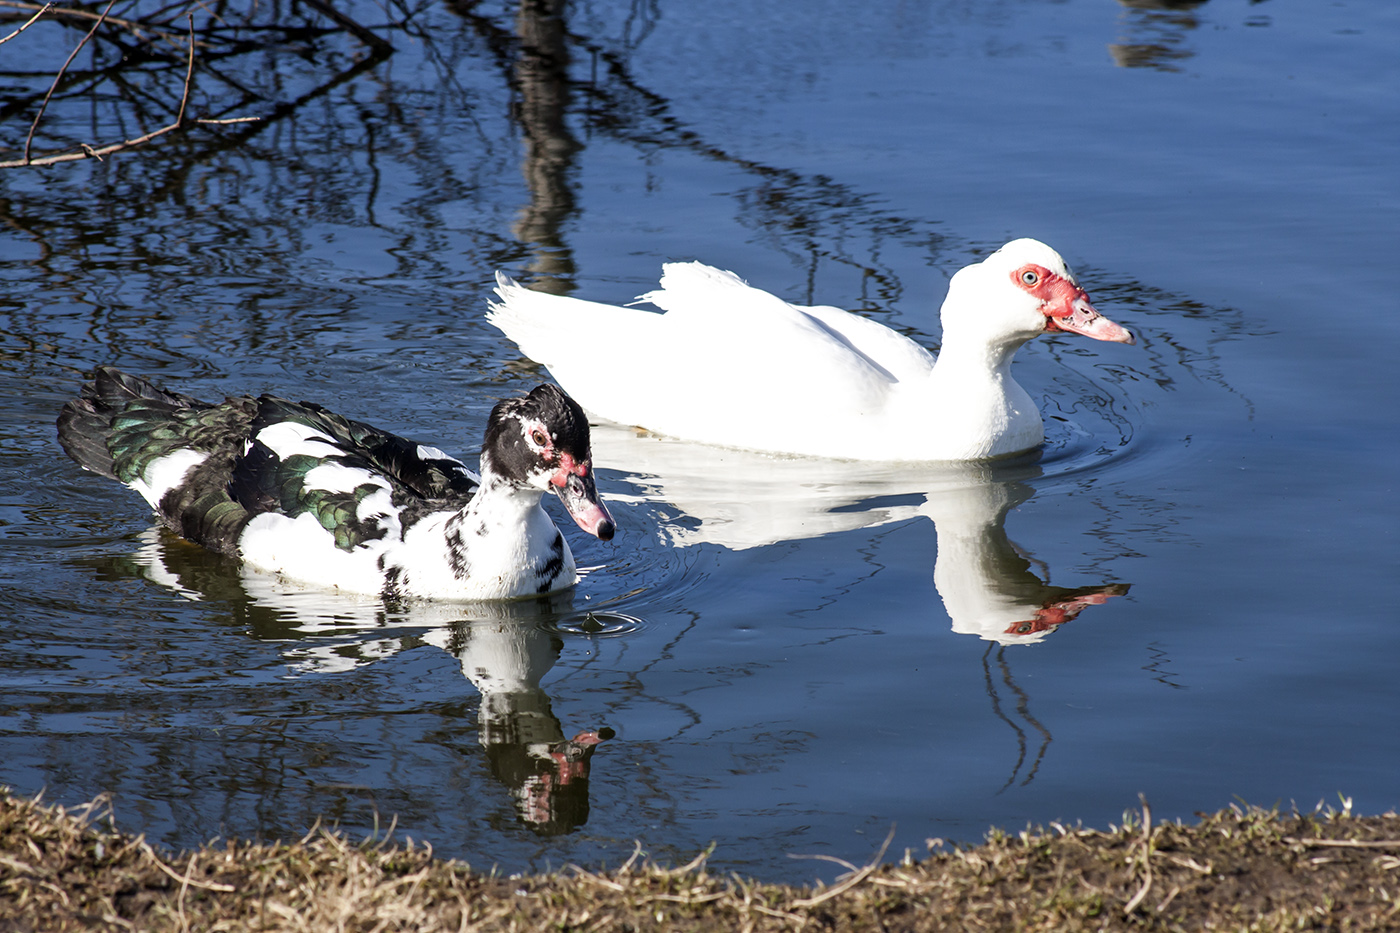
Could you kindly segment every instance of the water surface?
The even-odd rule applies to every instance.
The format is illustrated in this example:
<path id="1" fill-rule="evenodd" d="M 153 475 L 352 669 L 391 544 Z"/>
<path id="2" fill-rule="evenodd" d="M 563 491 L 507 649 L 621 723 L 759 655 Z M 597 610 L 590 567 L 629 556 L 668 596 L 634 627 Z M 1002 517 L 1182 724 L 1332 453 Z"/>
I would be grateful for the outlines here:
<path id="1" fill-rule="evenodd" d="M 614 5 L 579 1 L 551 20 L 498 2 L 352 11 L 395 46 L 377 59 L 350 35 L 306 37 L 202 71 L 190 101 L 200 115 L 262 117 L 260 123 L 208 126 L 96 162 L 0 171 L 0 538 L 7 649 L 0 653 L 0 782 L 68 804 L 110 792 L 119 825 L 174 847 L 228 835 L 297 839 L 320 817 L 361 835 L 389 823 L 441 853 L 509 871 L 625 861 L 637 839 L 652 857 L 686 861 L 713 841 L 712 865 L 776 880 L 831 878 L 840 869 L 802 854 L 866 860 L 895 826 L 894 852 L 1059 819 L 1103 827 L 1144 796 L 1164 818 L 1230 804 L 1398 806 L 1394 659 L 1399 651 L 1394 352 L 1400 329 L 1391 279 L 1400 204 L 1400 15 L 1385 4 L 1006 2 L 831 3 Z M 1101 311 L 1138 333 L 1138 347 L 1043 339 L 1021 351 L 1016 373 L 1046 414 L 1048 442 L 1038 457 L 958 469 L 855 465 L 727 452 L 599 425 L 594 450 L 620 534 L 607 544 L 567 531 L 587 575 L 575 592 L 541 603 L 395 608 L 293 589 L 157 532 L 136 495 L 76 468 L 53 443 L 53 418 L 93 365 L 110 362 L 202 398 L 265 390 L 314 401 L 471 458 L 492 404 L 546 377 L 481 318 L 495 269 L 559 292 L 621 302 L 651 288 L 664 260 L 701 258 L 792 300 L 855 308 L 936 348 L 939 306 L 950 274 L 1014 236 L 1037 236 L 1062 250 Z M 19 147 L 46 84 L 14 55 L 64 59 L 79 34 L 37 27 L 0 47 L 8 101 L 3 144 Z M 122 138 L 134 114 L 100 94 L 55 104 L 42 140 Z M 677 379 L 743 378 L 718 368 Z"/>

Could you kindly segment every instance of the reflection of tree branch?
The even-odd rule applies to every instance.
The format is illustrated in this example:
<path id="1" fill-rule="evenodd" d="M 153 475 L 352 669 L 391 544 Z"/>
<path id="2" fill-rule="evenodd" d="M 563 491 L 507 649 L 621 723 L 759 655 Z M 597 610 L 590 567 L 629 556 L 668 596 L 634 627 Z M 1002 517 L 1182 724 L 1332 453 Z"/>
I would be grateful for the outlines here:
<path id="1" fill-rule="evenodd" d="M 155 29 L 143 22 L 107 16 L 112 4 L 100 14 L 84 10 L 66 7 L 55 7 L 53 3 L 45 3 L 41 9 L 39 4 L 23 2 L 19 0 L 0 0 L 0 7 L 21 10 L 39 10 L 38 14 L 29 21 L 31 22 L 47 10 L 51 16 L 96 20 L 99 24 L 104 23 L 120 27 L 138 36 L 145 32 L 168 40 L 174 43 L 178 38 L 176 34 Z"/>
<path id="2" fill-rule="evenodd" d="M 217 149 L 235 148 L 259 133 L 265 128 L 297 111 L 306 103 L 324 96 L 332 90 L 377 65 L 389 54 L 375 52 L 366 58 L 356 62 L 344 71 L 335 75 L 329 80 L 290 102 L 278 105 L 271 113 L 257 119 L 256 125 L 220 145 Z M 214 123 L 253 122 L 249 120 L 235 120 L 206 121 Z"/>
<path id="3" fill-rule="evenodd" d="M 116 1 L 110 0 L 91 28 L 73 50 L 60 68 L 49 88 L 31 125 L 27 135 L 24 150 L 24 158 L 22 164 L 30 164 L 31 147 L 34 134 L 43 116 L 52 97 L 68 67 L 97 30 Z"/>
<path id="4" fill-rule="evenodd" d="M 521 99 L 515 110 L 525 140 L 526 156 L 522 165 L 531 196 L 529 205 L 520 212 L 515 231 L 518 240 L 533 246 L 536 258 L 531 267 L 538 277 L 531 287 L 561 294 L 574 272 L 573 258 L 560 232 L 563 224 L 577 209 L 570 183 L 570 173 L 576 153 L 582 148 L 572 135 L 567 124 L 570 90 L 563 4 L 560 0 L 522 0 L 517 20 L 521 51 L 515 66 L 515 84 Z"/>
<path id="5" fill-rule="evenodd" d="M 1030 724 L 1043 738 L 1030 769 L 1021 783 L 1022 787 L 1033 781 L 1052 739 L 1051 733 L 1029 712 L 1029 698 L 1015 683 L 1005 657 L 1005 647 L 989 644 L 984 652 L 982 660 L 986 690 L 992 705 L 993 713 L 1013 730 L 1017 738 L 1018 755 L 1012 771 L 998 793 L 1010 787 L 1020 773 L 1026 761 L 1028 746 L 1026 732 L 1002 710 L 1000 697 L 993 681 L 989 660 L 994 646 L 997 651 L 997 662 L 1002 674 L 1002 681 L 1018 696 L 1017 711 L 1023 720 Z"/>
<path id="6" fill-rule="evenodd" d="M 39 166 L 91 158 L 101 159 L 105 155 L 140 145 L 183 126 L 194 65 L 194 39 L 193 16 L 189 14 L 190 44 L 182 96 L 175 120 L 166 126 L 133 139 L 95 149 L 87 144 L 83 144 L 83 152 L 62 154 L 35 159 L 31 158 L 31 144 L 33 136 L 46 109 L 49 99 L 72 60 L 103 22 L 102 16 L 98 18 L 92 28 L 78 45 L 55 77 L 49 93 L 30 127 L 22 160 L 0 162 L 0 168 L 24 166 Z M 104 14 L 116 1 L 110 0 Z"/>
<path id="7" fill-rule="evenodd" d="M 93 158 L 136 147 L 196 123 L 246 122 L 246 118 L 230 119 L 229 106 L 211 115 L 213 120 L 187 118 L 193 81 L 194 52 L 198 48 L 202 64 L 272 48 L 280 41 L 345 32 L 370 48 L 369 61 L 378 62 L 394 50 L 390 43 L 323 0 L 305 0 L 313 15 L 333 21 L 334 28 L 316 27 L 312 21 L 267 24 L 254 18 L 257 8 L 249 8 L 241 22 L 229 23 L 227 10 L 205 10 L 210 20 L 196 31 L 194 7 L 182 0 L 141 19 L 121 19 L 109 16 L 115 0 L 99 13 L 44 6 L 19 0 L 0 0 L 0 8 L 35 11 L 28 21 L 0 41 L 14 38 L 44 15 L 89 18 L 93 23 L 56 73 L 42 96 L 12 97 L 4 111 L 26 110 L 37 103 L 37 113 L 30 122 L 20 158 L 0 163 L 0 168 L 50 165 Z M 119 131 L 130 138 L 101 147 L 61 132 L 58 146 L 36 158 L 35 147 L 42 126 L 48 136 L 56 135 L 48 128 L 59 101 L 96 93 L 105 81 L 118 88 L 113 115 Z M 123 125 L 133 110 L 139 124 L 146 123 L 163 107 L 158 90 L 165 84 L 165 71 L 143 68 L 151 62 L 183 67 L 182 91 L 174 122 L 135 137 Z M 112 64 L 79 75 L 70 69 L 80 51 L 97 45 L 96 39 L 104 43 L 117 58 Z M 161 28 L 175 7 L 182 7 L 189 23 L 187 37 Z M 156 93 L 123 79 L 132 71 L 156 83 Z M 181 49 L 176 56 L 152 47 L 153 41 L 165 41 Z M 264 97 L 220 76 L 224 83 L 239 90 L 248 100 Z"/>
<path id="8" fill-rule="evenodd" d="M 390 43 L 361 24 L 337 10 L 323 0 L 300 0 L 307 6 L 332 20 L 378 53 L 391 53 L 394 49 Z"/>

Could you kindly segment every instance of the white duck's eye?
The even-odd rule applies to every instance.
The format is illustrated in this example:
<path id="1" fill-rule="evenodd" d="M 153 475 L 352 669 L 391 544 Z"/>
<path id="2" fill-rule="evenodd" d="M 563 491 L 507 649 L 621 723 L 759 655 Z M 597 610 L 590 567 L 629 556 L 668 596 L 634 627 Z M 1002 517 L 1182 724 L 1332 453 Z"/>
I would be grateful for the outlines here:
<path id="1" fill-rule="evenodd" d="M 1032 286 L 1036 285 L 1039 281 L 1039 277 L 1037 273 L 1031 270 L 1022 271 L 1020 278 L 1025 285 Z"/>

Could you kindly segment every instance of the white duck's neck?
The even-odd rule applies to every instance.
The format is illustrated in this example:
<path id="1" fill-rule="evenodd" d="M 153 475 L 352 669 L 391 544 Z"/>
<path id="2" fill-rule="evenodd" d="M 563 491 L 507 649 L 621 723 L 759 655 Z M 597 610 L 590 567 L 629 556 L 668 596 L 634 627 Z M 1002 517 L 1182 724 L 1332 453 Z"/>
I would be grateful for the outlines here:
<path id="1" fill-rule="evenodd" d="M 1011 364 L 1016 352 L 1029 338 L 1011 337 L 991 342 L 974 334 L 947 333 L 918 405 L 926 412 L 937 412 L 936 420 L 929 426 L 931 440 L 938 445 L 938 459 L 974 459 L 1004 455 L 1036 447 L 1043 440 L 1042 422 L 1036 406 L 1011 375 Z"/>
<path id="2" fill-rule="evenodd" d="M 974 383 L 997 383 L 1010 379 L 1010 367 L 1016 353 L 1030 339 L 1019 336 L 990 341 L 979 335 L 946 331 L 935 365 L 934 374 L 939 378 L 954 378 Z"/>

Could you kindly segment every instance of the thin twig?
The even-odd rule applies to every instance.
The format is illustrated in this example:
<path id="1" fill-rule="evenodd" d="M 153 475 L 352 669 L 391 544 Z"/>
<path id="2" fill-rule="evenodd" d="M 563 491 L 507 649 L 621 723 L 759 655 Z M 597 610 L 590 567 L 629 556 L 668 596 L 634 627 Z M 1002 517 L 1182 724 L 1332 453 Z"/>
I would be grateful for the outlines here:
<path id="1" fill-rule="evenodd" d="M 793 901 L 792 906 L 808 908 L 815 906 L 835 897 L 857 885 L 876 870 L 893 840 L 895 835 L 895 828 L 892 826 L 890 831 L 874 858 L 863 868 L 847 877 L 844 881 L 821 893 L 812 897 Z"/>
<path id="2" fill-rule="evenodd" d="M 617 871 L 617 874 L 622 875 L 627 874 L 633 865 L 642 857 L 643 853 L 642 844 L 639 838 L 634 841 L 634 850 L 626 861 Z"/>
<path id="3" fill-rule="evenodd" d="M 139 36 L 144 32 L 168 40 L 173 39 L 173 34 L 165 30 L 153 27 L 144 21 L 138 21 L 109 16 L 71 7 L 55 6 L 51 3 L 46 3 L 43 9 L 48 9 L 51 16 L 81 19 L 97 19 L 108 24 L 117 26 Z M 0 0 L 0 8 L 23 10 L 41 10 L 40 4 L 13 0 Z"/>
<path id="4" fill-rule="evenodd" d="M 74 49 L 56 75 L 32 123 L 27 136 L 24 149 L 24 160 L 22 164 L 30 164 L 31 146 L 33 137 L 51 99 L 69 65 L 101 25 L 116 0 L 109 0 L 108 4 L 91 28 Z"/>
<path id="5" fill-rule="evenodd" d="M 1147 895 L 1151 888 L 1153 882 L 1151 860 L 1152 851 L 1151 828 L 1151 813 L 1150 808 L 1144 796 L 1140 795 L 1140 801 L 1142 805 L 1144 822 L 1142 843 L 1143 851 L 1144 879 L 1142 886 L 1124 908 L 1124 916 L 1130 916 Z"/>
<path id="6" fill-rule="evenodd" d="M 831 862 L 840 866 L 846 869 L 848 873 L 858 871 L 859 867 L 848 861 L 839 857 L 827 854 L 806 854 L 788 853 L 788 857 L 794 859 L 800 859 L 821 860 Z"/>
<path id="7" fill-rule="evenodd" d="M 729 896 L 728 890 L 694 895 L 682 895 L 656 894 L 648 895 L 647 899 L 651 901 L 673 903 L 678 903 L 686 905 L 696 905 L 713 902 Z"/>
<path id="8" fill-rule="evenodd" d="M 190 12 L 187 16 L 189 43 L 189 48 L 187 62 L 187 68 L 180 106 L 173 127 L 178 127 L 182 125 L 187 104 L 192 78 L 195 48 L 193 16 Z"/>
<path id="9" fill-rule="evenodd" d="M 1400 840 L 1380 840 L 1366 841 L 1338 839 L 1305 839 L 1290 837 L 1285 837 L 1284 842 L 1310 847 L 1376 848 L 1400 848 Z"/>
<path id="10" fill-rule="evenodd" d="M 181 100 L 175 120 L 168 125 L 139 137 L 99 148 L 95 148 L 88 144 L 82 144 L 82 152 L 57 155 L 34 159 L 30 157 L 29 139 L 26 143 L 24 159 L 0 162 L 0 168 L 49 165 L 61 162 L 95 158 L 101 161 L 104 155 L 143 144 L 157 137 L 182 127 L 191 85 L 195 50 L 193 39 L 194 31 L 192 14 L 189 14 L 190 45 L 187 62 L 187 68 Z M 42 106 L 40 112 L 30 130 L 31 139 L 43 110 Z M 102 23 L 100 19 L 93 27 L 94 31 Z M 63 74 L 61 69 L 54 85 Z M 116 1 L 112 0 L 107 9 Z M 45 106 L 48 100 L 46 95 Z"/>
<path id="11" fill-rule="evenodd" d="M 8 35 L 0 39 L 0 45 L 14 38 L 24 31 L 37 20 L 52 9 L 54 3 L 50 2 L 45 4 L 24 23 L 19 27 Z"/>
<path id="12" fill-rule="evenodd" d="M 204 882 L 196 880 L 189 876 L 180 874 L 165 864 L 156 854 L 149 844 L 143 842 L 141 846 L 155 865 L 163 872 L 173 879 L 179 881 L 184 885 L 189 885 L 207 890 L 225 892 L 232 892 L 237 889 L 231 885 L 213 882 Z M 194 859 L 192 854 L 190 862 L 190 871 L 193 867 Z"/>

